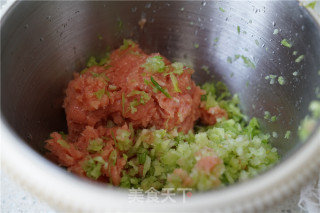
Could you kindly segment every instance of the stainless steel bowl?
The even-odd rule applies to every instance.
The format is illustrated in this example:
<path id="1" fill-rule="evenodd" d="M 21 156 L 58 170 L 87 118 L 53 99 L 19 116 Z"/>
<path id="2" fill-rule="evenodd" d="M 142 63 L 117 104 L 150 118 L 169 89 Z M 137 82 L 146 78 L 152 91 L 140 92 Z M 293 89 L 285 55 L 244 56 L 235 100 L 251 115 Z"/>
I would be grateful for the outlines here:
<path id="1" fill-rule="evenodd" d="M 297 132 L 301 121 L 308 113 L 308 105 L 316 96 L 316 90 L 320 85 L 320 77 L 317 72 L 320 68 L 320 26 L 311 15 L 296 1 L 240 2 L 236 1 L 226 2 L 209 1 L 195 2 L 170 1 L 150 2 L 106 2 L 20 1 L 11 6 L 1 20 L 1 122 L 4 169 L 24 186 L 56 207 L 66 210 L 98 211 L 115 210 L 183 210 L 196 211 L 209 209 L 219 211 L 260 209 L 286 195 L 303 184 L 315 171 L 319 171 L 320 137 L 319 119 L 311 135 L 305 143 L 300 142 Z M 243 111 L 249 117 L 256 116 L 266 132 L 278 134 L 271 141 L 282 156 L 281 162 L 269 171 L 251 180 L 219 190 L 196 194 L 183 205 L 156 205 L 140 204 L 128 204 L 128 192 L 91 183 L 77 178 L 42 157 L 44 141 L 52 131 L 66 130 L 64 111 L 61 107 L 65 88 L 73 73 L 81 70 L 89 56 L 103 54 L 108 46 L 115 48 L 121 44 L 123 38 L 132 38 L 147 52 L 159 52 L 171 60 L 183 62 L 195 68 L 194 80 L 200 84 L 207 81 L 224 81 L 232 91 L 239 94 Z M 270 75 L 282 76 L 284 80 L 283 86 L 275 79 L 274 84 L 265 78 Z M 274 123 L 264 119 L 265 110 L 278 117 Z M 280 44 L 284 38 L 292 45 L 291 49 Z M 287 130 L 292 132 L 290 139 L 283 139 Z M 138 24 L 141 19 L 145 19 L 146 23 L 143 27 Z M 305 58 L 300 62 L 295 61 L 301 54 Z M 202 71 L 201 66 L 208 66 L 209 72 Z"/>

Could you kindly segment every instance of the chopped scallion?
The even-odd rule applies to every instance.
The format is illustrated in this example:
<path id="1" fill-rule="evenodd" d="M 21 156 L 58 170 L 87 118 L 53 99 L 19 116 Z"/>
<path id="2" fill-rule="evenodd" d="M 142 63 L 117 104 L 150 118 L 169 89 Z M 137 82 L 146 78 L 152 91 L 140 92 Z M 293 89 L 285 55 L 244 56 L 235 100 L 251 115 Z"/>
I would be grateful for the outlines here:
<path id="1" fill-rule="evenodd" d="M 97 98 L 97 99 L 101 100 L 101 99 L 103 96 L 105 92 L 105 90 L 103 89 L 102 89 L 98 90 L 98 91 L 94 93 Z"/>
<path id="2" fill-rule="evenodd" d="M 155 56 L 147 58 L 146 63 L 144 63 L 141 67 L 145 68 L 148 72 L 164 72 L 165 68 L 165 64 L 162 57 L 160 56 Z"/>
<path id="3" fill-rule="evenodd" d="M 287 130 L 284 137 L 285 139 L 289 139 L 291 134 L 291 131 Z"/>
<path id="4" fill-rule="evenodd" d="M 282 45 L 286 47 L 291 48 L 292 46 L 291 42 L 290 44 L 286 39 L 283 39 L 281 42 Z"/>
<path id="5" fill-rule="evenodd" d="M 103 147 L 104 146 L 103 141 L 101 138 L 96 138 L 98 139 L 90 140 L 89 142 L 89 146 L 88 144 L 87 150 L 90 152 L 96 152 L 101 151 L 101 150 Z"/>
<path id="6" fill-rule="evenodd" d="M 176 62 L 174 63 L 171 64 L 171 65 L 174 69 L 173 73 L 178 74 L 179 74 L 179 75 L 183 73 L 183 69 L 184 67 L 182 63 Z"/>
<path id="7" fill-rule="evenodd" d="M 69 148 L 69 145 L 67 141 L 66 143 L 66 141 L 62 139 L 58 139 L 57 141 L 61 146 L 65 148 Z"/>
<path id="8" fill-rule="evenodd" d="M 173 85 L 174 87 L 175 92 L 180 93 L 181 93 L 181 91 L 178 85 L 178 83 L 177 79 L 173 73 L 170 73 L 170 77 Z"/>
<path id="9" fill-rule="evenodd" d="M 219 9 L 221 12 L 225 12 L 225 10 L 221 7 L 219 7 Z"/>
<path id="10" fill-rule="evenodd" d="M 88 60 L 86 65 L 87 67 L 91 67 L 97 65 L 98 65 L 98 64 L 95 57 L 91 56 Z"/>
<path id="11" fill-rule="evenodd" d="M 135 44 L 132 40 L 126 39 L 123 40 L 123 45 L 120 46 L 120 50 L 125 50 L 129 48 L 130 46 L 134 47 L 135 45 Z"/>
<path id="12" fill-rule="evenodd" d="M 113 165 L 115 165 L 117 161 L 117 151 L 115 150 L 113 150 L 110 155 L 109 158 L 109 162 Z"/>
<path id="13" fill-rule="evenodd" d="M 170 94 L 164 89 L 161 87 L 157 81 L 155 81 L 155 80 L 151 75 L 150 79 L 153 85 L 167 97 L 170 98 L 172 98 Z"/>
<path id="14" fill-rule="evenodd" d="M 304 58 L 304 55 L 300 55 L 295 61 L 296 63 L 300 63 Z"/>

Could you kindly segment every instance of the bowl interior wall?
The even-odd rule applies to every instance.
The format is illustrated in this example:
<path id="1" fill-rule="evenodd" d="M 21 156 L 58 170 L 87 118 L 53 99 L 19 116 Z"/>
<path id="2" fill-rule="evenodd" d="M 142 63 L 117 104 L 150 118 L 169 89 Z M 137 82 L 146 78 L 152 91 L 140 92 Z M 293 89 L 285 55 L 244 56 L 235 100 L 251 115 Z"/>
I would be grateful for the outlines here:
<path id="1" fill-rule="evenodd" d="M 181 61 L 195 69 L 194 80 L 199 84 L 209 81 L 224 81 L 232 91 L 238 93 L 241 101 L 240 106 L 248 117 L 256 116 L 267 133 L 278 132 L 278 138 L 273 138 L 272 142 L 284 158 L 300 146 L 296 132 L 301 121 L 308 112 L 308 104 L 316 96 L 315 91 L 320 84 L 318 73 L 320 66 L 320 32 L 319 27 L 308 13 L 296 1 L 262 2 L 163 2 L 102 2 L 76 1 L 60 2 L 17 2 L 1 20 L 1 108 L 2 117 L 14 131 L 20 137 L 35 150 L 42 154 L 44 141 L 52 131 L 66 131 L 66 121 L 62 104 L 65 90 L 74 73 L 82 70 L 89 56 L 93 55 L 98 56 L 106 52 L 107 46 L 114 50 L 121 44 L 123 38 L 132 38 L 148 53 L 159 52 L 172 61 Z M 276 78 L 274 84 L 264 78 L 269 75 L 284 76 L 285 84 L 281 86 Z M 278 117 L 274 123 L 263 118 L 265 110 Z M 287 39 L 292 45 L 291 49 L 280 44 L 283 39 Z M 287 129 L 292 132 L 290 140 L 283 139 Z M 255 68 L 243 62 L 248 58 L 254 64 Z M 304 54 L 304 59 L 299 63 L 295 62 L 296 58 Z M 141 28 L 138 23 L 142 19 L 146 19 L 146 24 Z M 209 72 L 203 71 L 202 66 L 208 66 Z M 295 71 L 298 75 L 294 76 Z"/>

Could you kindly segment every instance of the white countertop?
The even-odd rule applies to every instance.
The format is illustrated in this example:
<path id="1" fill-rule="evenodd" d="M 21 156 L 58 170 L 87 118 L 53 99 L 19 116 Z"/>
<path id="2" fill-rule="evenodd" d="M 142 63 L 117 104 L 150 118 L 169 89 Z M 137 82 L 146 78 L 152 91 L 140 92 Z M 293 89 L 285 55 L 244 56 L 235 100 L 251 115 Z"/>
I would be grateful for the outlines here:
<path id="1" fill-rule="evenodd" d="M 14 182 L 5 174 L 1 171 L 1 213 L 59 213 L 44 202 L 35 197 L 23 189 Z M 280 204 L 273 206 L 269 208 L 263 212 L 270 213 L 300 213 L 302 212 L 298 206 L 299 198 L 301 193 L 295 193 L 287 199 Z"/>

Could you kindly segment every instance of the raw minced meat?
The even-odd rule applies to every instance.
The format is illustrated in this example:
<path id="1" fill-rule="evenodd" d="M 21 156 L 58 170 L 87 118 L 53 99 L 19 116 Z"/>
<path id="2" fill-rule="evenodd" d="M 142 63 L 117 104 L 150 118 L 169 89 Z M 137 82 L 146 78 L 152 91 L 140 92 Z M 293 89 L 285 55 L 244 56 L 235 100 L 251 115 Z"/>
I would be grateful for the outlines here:
<path id="1" fill-rule="evenodd" d="M 102 125 L 109 120 L 113 121 L 117 125 L 122 125 L 125 123 L 131 123 L 135 129 L 142 128 L 149 128 L 153 126 L 159 129 L 163 128 L 170 130 L 177 127 L 179 131 L 187 132 L 192 129 L 195 121 L 199 118 L 200 114 L 199 106 L 201 95 L 205 93 L 191 80 L 192 69 L 182 66 L 181 70 L 177 71 L 176 64 L 172 64 L 165 58 L 157 54 L 148 55 L 141 51 L 137 44 L 131 43 L 126 49 L 120 48 L 114 51 L 111 55 L 108 63 L 101 66 L 96 65 L 89 68 L 82 74 L 75 74 L 74 80 L 71 81 L 66 91 L 66 97 L 64 103 L 67 118 L 69 133 L 72 140 L 77 140 L 77 138 L 87 125 L 95 127 Z M 166 97 L 166 95 L 155 88 L 150 79 L 152 77 L 165 90 L 170 94 L 171 98 Z M 177 79 L 174 85 L 172 78 Z M 179 88 L 178 92 L 175 86 Z"/>
<path id="2" fill-rule="evenodd" d="M 47 155 L 51 160 L 66 168 L 77 175 L 95 180 L 112 184 L 116 186 L 141 188 L 145 190 L 151 187 L 158 189 L 165 187 L 189 187 L 199 190 L 206 190 L 251 177 L 268 168 L 278 160 L 277 151 L 268 144 L 269 135 L 261 133 L 257 120 L 253 118 L 248 124 L 245 120 L 237 105 L 238 99 L 236 95 L 232 97 L 225 86 L 221 83 L 207 83 L 200 88 L 190 79 L 194 69 L 189 68 L 178 62 L 172 63 L 158 53 L 147 55 L 132 40 L 124 40 L 124 44 L 98 63 L 95 58 L 91 57 L 87 68 L 80 73 L 76 73 L 66 89 L 66 95 L 63 106 L 65 109 L 68 127 L 68 134 L 53 132 L 46 142 L 46 148 L 50 151 Z"/>

